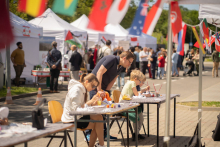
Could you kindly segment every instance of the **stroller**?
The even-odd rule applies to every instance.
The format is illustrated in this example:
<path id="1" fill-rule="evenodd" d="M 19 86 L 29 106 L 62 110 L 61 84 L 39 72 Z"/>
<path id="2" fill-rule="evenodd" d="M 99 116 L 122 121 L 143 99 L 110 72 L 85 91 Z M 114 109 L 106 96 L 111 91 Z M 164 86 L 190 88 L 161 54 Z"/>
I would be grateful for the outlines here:
<path id="1" fill-rule="evenodd" d="M 183 76 L 187 76 L 188 75 L 190 76 L 195 75 L 193 76 L 197 75 L 194 73 L 195 63 L 194 65 L 193 60 L 188 61 L 186 62 L 186 66 L 184 67 L 184 71 Z"/>

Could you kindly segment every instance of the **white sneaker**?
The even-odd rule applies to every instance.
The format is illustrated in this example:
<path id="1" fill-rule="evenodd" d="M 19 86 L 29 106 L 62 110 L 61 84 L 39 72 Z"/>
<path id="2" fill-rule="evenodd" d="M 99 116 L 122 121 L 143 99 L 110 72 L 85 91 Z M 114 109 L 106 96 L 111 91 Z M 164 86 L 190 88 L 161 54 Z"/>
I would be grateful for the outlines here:
<path id="1" fill-rule="evenodd" d="M 107 147 L 105 145 L 101 146 L 101 144 L 100 146 L 98 142 L 95 146 L 96 147 Z"/>
<path id="2" fill-rule="evenodd" d="M 160 79 L 160 77 L 156 78 L 159 79 Z"/>

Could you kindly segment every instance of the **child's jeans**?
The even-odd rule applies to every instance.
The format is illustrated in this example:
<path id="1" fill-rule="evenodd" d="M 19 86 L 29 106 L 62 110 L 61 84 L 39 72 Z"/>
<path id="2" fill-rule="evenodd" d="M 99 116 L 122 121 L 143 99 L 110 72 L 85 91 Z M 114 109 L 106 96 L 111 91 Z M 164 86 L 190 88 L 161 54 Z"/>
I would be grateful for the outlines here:
<path id="1" fill-rule="evenodd" d="M 164 74 L 164 67 L 158 67 L 158 78 L 160 78 L 160 72 L 161 74 L 161 78 L 163 78 Z"/>
<path id="2" fill-rule="evenodd" d="M 143 118 L 143 113 L 139 113 L 141 114 L 138 114 L 139 118 L 138 124 L 137 125 L 138 125 L 137 129 L 139 129 L 137 131 L 138 135 L 140 131 L 143 124 L 144 119 Z M 136 123 L 133 123 L 134 132 L 136 132 L 136 127 Z"/>

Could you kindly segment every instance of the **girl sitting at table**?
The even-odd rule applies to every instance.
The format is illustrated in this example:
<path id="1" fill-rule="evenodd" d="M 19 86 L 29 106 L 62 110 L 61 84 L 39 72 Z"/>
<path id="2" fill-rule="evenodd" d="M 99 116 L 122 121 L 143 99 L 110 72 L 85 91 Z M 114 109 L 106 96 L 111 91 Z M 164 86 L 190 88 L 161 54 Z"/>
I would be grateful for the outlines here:
<path id="1" fill-rule="evenodd" d="M 127 82 L 124 86 L 121 93 L 119 101 L 120 103 L 123 99 L 123 96 L 126 95 L 131 96 L 129 97 L 138 96 L 139 94 L 136 87 L 136 86 L 140 86 L 144 80 L 144 76 L 145 77 L 141 71 L 139 70 L 133 70 L 130 75 L 130 81 Z M 142 125 L 140 127 L 139 124 L 140 124 L 144 123 L 143 122 L 143 115 L 142 110 L 139 106 L 138 108 L 138 127 L 137 133 L 139 134 L 138 137 L 140 139 L 144 139 L 139 133 L 140 129 Z M 129 113 L 129 118 L 133 123 L 134 129 L 136 128 L 135 126 L 136 124 L 135 113 Z M 133 141 L 135 141 L 135 133 L 133 133 L 132 136 Z M 130 109 L 132 110 L 128 110 L 130 111 L 134 111 L 134 109 Z M 124 115 L 125 115 L 125 113 L 121 113 Z M 147 95 L 145 96 L 149 96 L 151 95 Z"/>
<path id="2" fill-rule="evenodd" d="M 68 87 L 68 91 L 64 104 L 64 109 L 61 120 L 65 123 L 74 123 L 75 119 L 74 120 L 74 116 L 69 115 L 70 112 L 75 111 L 80 107 L 83 108 L 86 103 L 88 106 L 92 106 L 97 105 L 97 102 L 99 98 L 96 94 L 91 100 L 87 101 L 89 99 L 89 95 L 88 92 L 95 89 L 99 85 L 99 81 L 98 80 L 94 74 L 91 73 L 87 75 L 85 74 L 81 75 L 80 81 L 77 81 L 73 79 L 70 80 Z M 91 135 L 90 138 L 89 147 L 94 147 L 95 143 L 98 137 L 99 143 L 100 144 L 96 144 L 96 147 L 105 147 L 104 142 L 104 140 L 103 123 L 99 122 L 77 122 L 77 128 L 84 129 L 92 129 Z M 102 115 L 78 115 L 77 118 L 79 120 L 101 120 L 102 122 L 103 118 Z"/>

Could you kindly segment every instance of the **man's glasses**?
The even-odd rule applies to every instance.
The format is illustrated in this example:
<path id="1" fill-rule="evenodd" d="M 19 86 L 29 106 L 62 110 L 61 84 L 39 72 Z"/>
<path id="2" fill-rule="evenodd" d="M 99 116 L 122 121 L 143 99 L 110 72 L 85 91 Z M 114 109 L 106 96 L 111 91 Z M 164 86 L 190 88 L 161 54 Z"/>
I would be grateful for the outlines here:
<path id="1" fill-rule="evenodd" d="M 130 64 L 132 64 L 132 62 L 131 62 L 127 59 Z"/>

